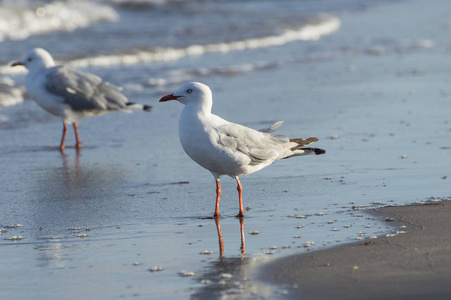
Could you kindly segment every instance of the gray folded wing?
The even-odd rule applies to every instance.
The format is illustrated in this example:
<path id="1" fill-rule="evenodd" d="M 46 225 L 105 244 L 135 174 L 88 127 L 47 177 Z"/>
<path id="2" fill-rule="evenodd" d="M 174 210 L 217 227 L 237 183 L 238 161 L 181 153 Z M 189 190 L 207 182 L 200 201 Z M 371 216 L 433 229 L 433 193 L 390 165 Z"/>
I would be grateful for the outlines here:
<path id="1" fill-rule="evenodd" d="M 248 157 L 250 160 L 249 164 L 253 165 L 257 165 L 269 160 L 273 161 L 280 158 L 281 153 L 284 149 L 280 145 L 289 141 L 288 138 L 280 136 L 273 137 L 266 133 L 248 128 L 237 124 L 230 123 L 228 124 L 217 127 L 217 132 L 219 137 L 218 144 L 230 150 L 240 152 Z"/>
<path id="2" fill-rule="evenodd" d="M 64 66 L 59 66 L 49 69 L 46 77 L 45 88 L 48 93 L 64 98 L 63 102 L 69 105 L 74 111 L 93 110 L 103 110 L 110 111 L 126 109 L 127 98 L 119 92 L 119 88 L 107 82 L 105 82 L 99 77 L 95 75 L 74 70 Z"/>

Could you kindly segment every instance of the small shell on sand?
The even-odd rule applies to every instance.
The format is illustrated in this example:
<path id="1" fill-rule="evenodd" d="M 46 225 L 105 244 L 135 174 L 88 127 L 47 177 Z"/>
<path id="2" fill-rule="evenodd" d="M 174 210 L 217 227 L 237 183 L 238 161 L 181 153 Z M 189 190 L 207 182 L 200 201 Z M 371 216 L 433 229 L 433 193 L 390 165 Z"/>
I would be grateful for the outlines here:
<path id="1" fill-rule="evenodd" d="M 193 272 L 183 270 L 179 272 L 178 271 L 178 275 L 181 277 L 188 277 L 195 276 L 195 273 Z"/>
<path id="2" fill-rule="evenodd" d="M 21 224 L 14 224 L 10 225 L 6 225 L 3 227 L 8 228 L 16 228 L 23 227 L 23 225 Z"/>
<path id="3" fill-rule="evenodd" d="M 230 279 L 234 276 L 232 274 L 228 273 L 222 273 L 221 275 L 220 273 L 220 278 L 225 279 Z"/>
<path id="4" fill-rule="evenodd" d="M 151 272 L 159 272 L 165 270 L 161 267 L 159 266 L 155 266 L 151 268 L 148 270 Z"/>
<path id="5" fill-rule="evenodd" d="M 308 241 L 302 245 L 305 247 L 310 247 L 314 245 L 316 243 L 312 241 Z"/>

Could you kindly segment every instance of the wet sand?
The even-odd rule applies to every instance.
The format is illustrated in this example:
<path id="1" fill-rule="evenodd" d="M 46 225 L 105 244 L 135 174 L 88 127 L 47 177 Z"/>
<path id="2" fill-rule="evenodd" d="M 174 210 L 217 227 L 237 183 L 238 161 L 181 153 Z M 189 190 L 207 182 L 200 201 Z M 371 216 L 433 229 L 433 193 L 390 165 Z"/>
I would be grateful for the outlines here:
<path id="1" fill-rule="evenodd" d="M 286 257 L 268 265 L 267 279 L 280 283 L 297 286 L 300 296 L 310 299 L 448 299 L 451 292 L 451 259 L 450 255 L 451 247 L 451 237 L 449 230 L 451 223 L 451 201 L 443 201 L 426 204 L 394 207 L 385 207 L 369 211 L 379 218 L 396 226 L 398 231 L 404 232 L 391 237 L 386 236 L 341 246 L 323 251 L 319 251 L 302 255 Z"/>
<path id="2" fill-rule="evenodd" d="M 258 129 L 267 127 L 279 120 L 286 121 L 278 133 L 294 137 L 316 136 L 320 139 L 317 146 L 327 150 L 328 154 L 280 161 L 257 173 L 242 178 L 245 206 L 249 207 L 243 225 L 235 217 L 238 204 L 234 179 L 223 178 L 220 232 L 214 221 L 201 219 L 214 213 L 215 187 L 213 176 L 186 157 L 179 143 L 177 122 L 182 106 L 177 103 L 158 104 L 159 97 L 178 89 L 178 84 L 127 92 L 132 101 L 153 105 L 152 113 L 112 114 L 82 120 L 79 128 L 84 147 L 78 153 L 72 146 L 62 155 L 57 149 L 61 132 L 61 121 L 45 113 L 31 101 L 3 110 L 4 119 L 20 120 L 13 124 L 2 122 L 0 154 L 0 173 L 0 227 L 17 224 L 23 225 L 0 234 L 0 299 L 225 299 L 274 299 L 291 296 L 292 289 L 271 291 L 269 284 L 257 282 L 259 265 L 270 259 L 301 252 L 316 255 L 313 251 L 354 241 L 360 231 L 373 235 L 389 231 L 392 223 L 370 219 L 355 207 L 379 206 L 383 203 L 401 205 L 424 199 L 449 195 L 450 161 L 451 154 L 449 114 L 450 74 L 448 13 L 441 2 L 405 1 L 377 7 L 363 13 L 343 16 L 341 30 L 307 46 L 319 50 L 306 56 L 299 42 L 266 49 L 258 53 L 284 58 L 295 53 L 297 58 L 275 67 L 246 73 L 230 74 L 227 78 L 193 75 L 191 79 L 207 83 L 214 92 L 214 112 L 228 120 Z M 180 66 L 224 59 L 219 53 L 186 58 L 176 62 Z M 138 66 L 123 66 L 114 83 L 131 83 Z M 238 52 L 233 63 L 246 65 L 247 60 Z M 383 242 L 378 238 L 375 245 L 355 246 L 369 251 Z M 358 270 L 348 270 L 345 279 L 365 267 L 357 261 Z M 316 242 L 310 249 L 303 246 L 308 240 Z M 73 143 L 73 135 L 70 131 L 67 143 Z M 162 271 L 150 272 L 153 267 L 161 267 Z M 14 236 L 22 236 L 22 240 L 9 240 Z M 410 232 L 398 238 L 411 238 Z M 386 253 L 377 252 L 380 261 Z M 411 15 L 418 16 L 414 24 Z"/>

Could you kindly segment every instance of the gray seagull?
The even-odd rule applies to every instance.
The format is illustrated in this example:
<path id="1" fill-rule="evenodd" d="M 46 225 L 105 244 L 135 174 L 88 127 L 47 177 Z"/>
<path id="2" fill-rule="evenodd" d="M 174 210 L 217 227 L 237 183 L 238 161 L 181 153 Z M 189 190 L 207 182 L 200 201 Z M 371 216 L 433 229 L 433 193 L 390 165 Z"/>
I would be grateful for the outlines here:
<path id="1" fill-rule="evenodd" d="M 120 88 L 102 80 L 101 78 L 93 74 L 86 73 L 72 69 L 66 66 L 56 65 L 51 55 L 45 50 L 41 48 L 35 48 L 28 52 L 22 60 L 13 62 L 11 66 L 25 66 L 29 71 L 25 79 L 25 84 L 26 90 L 30 97 L 41 107 L 48 112 L 63 119 L 63 133 L 59 149 L 64 152 L 65 146 L 65 138 L 67 130 L 67 123 L 72 123 L 74 129 L 76 141 L 76 147 L 80 148 L 82 144 L 79 138 L 78 129 L 78 120 L 82 118 L 100 115 L 114 111 L 129 112 L 132 110 L 140 110 L 149 111 L 151 106 L 132 103 L 120 92 Z"/>

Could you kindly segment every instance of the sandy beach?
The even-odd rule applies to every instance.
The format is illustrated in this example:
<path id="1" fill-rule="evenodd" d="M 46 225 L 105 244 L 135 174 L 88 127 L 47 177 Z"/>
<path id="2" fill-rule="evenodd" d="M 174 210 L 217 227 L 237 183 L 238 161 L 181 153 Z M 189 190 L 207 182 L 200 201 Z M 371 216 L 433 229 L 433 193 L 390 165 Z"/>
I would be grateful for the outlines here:
<path id="1" fill-rule="evenodd" d="M 50 115 L 28 100 L 0 110 L 0 229 L 1 299 L 287 299 L 304 295 L 308 298 L 327 298 L 338 289 L 346 297 L 376 298 L 384 290 L 388 296 L 439 297 L 449 290 L 443 280 L 449 279 L 448 238 L 442 228 L 449 228 L 449 204 L 403 206 L 414 203 L 427 203 L 429 198 L 449 198 L 451 149 L 449 116 L 451 88 L 451 31 L 448 1 L 382 1 L 363 9 L 350 9 L 336 14 L 341 27 L 317 40 L 298 40 L 281 45 L 224 52 L 219 51 L 185 56 L 172 60 L 79 67 L 124 87 L 124 92 L 132 101 L 154 106 L 151 113 L 111 114 L 81 120 L 79 126 L 83 147 L 80 152 L 69 146 L 63 154 L 57 150 L 61 133 L 61 120 Z M 213 112 L 228 120 L 258 129 L 267 127 L 280 120 L 286 122 L 276 133 L 294 137 L 318 136 L 316 146 L 326 149 L 327 154 L 279 161 L 260 172 L 241 178 L 246 216 L 242 222 L 235 218 L 238 208 L 235 181 L 229 178 L 222 179 L 221 222 L 203 218 L 213 215 L 215 188 L 213 176 L 186 157 L 179 143 L 177 122 L 182 106 L 178 103 L 157 103 L 161 96 L 172 93 L 181 85 L 182 81 L 201 81 L 212 87 L 214 101 Z M 57 59 L 79 61 L 68 55 L 78 49 L 69 43 L 53 53 Z M 102 33 L 108 26 L 122 30 L 117 24 L 102 24 L 91 31 L 74 30 L 74 37 Z M 222 1 L 207 5 L 216 12 L 242 9 Z M 121 17 L 144 22 L 147 15 L 128 9 Z M 39 38 L 35 36 L 18 44 L 28 50 Z M 23 74 L 8 74 L 17 84 L 23 83 Z M 422 283 L 411 289 L 409 285 L 417 280 L 431 283 L 427 290 Z M 408 231 L 395 237 L 384 238 L 394 230 Z M 49 34 L 49 41 L 57 41 L 63 33 Z M 66 142 L 70 146 L 75 141 L 71 131 Z M 22 53 L 9 53 L 8 59 L 12 61 Z M 440 243 L 436 247 L 431 238 L 438 235 Z M 346 261 L 345 256 L 353 253 L 356 260 Z M 368 213 L 367 209 L 376 209 L 376 215 Z M 395 221 L 386 222 L 384 217 L 393 217 Z M 297 3 L 287 1 L 288 9 Z M 350 291 L 339 285 L 349 284 Z"/>
<path id="2" fill-rule="evenodd" d="M 383 221 L 390 222 L 398 231 L 378 238 L 302 255 L 284 258 L 268 265 L 267 279 L 297 287 L 299 295 L 292 295 L 294 299 L 304 298 L 311 299 L 448 299 L 451 291 L 449 284 L 451 277 L 451 261 L 449 254 L 451 247 L 451 238 L 447 231 L 451 223 L 449 216 L 451 212 L 451 201 L 441 201 L 427 204 L 381 208 L 369 211 Z"/>

